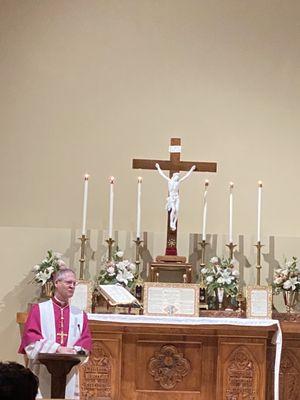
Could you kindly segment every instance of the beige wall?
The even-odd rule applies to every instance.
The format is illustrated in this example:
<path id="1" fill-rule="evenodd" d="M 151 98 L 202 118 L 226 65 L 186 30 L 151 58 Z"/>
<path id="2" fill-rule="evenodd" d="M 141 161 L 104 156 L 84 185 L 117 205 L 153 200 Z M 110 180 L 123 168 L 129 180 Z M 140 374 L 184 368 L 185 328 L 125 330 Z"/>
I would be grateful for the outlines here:
<path id="1" fill-rule="evenodd" d="M 119 231 L 120 245 L 131 253 L 131 240 L 135 230 L 136 177 L 143 175 L 142 227 L 149 237 L 149 257 L 162 253 L 165 239 L 165 182 L 153 171 L 131 171 L 131 159 L 135 157 L 164 159 L 168 157 L 169 137 L 181 137 L 183 144 L 182 158 L 186 160 L 218 161 L 218 174 L 195 174 L 181 185 L 179 253 L 189 256 L 196 263 L 198 255 L 194 250 L 195 235 L 201 230 L 202 197 L 204 178 L 210 178 L 208 217 L 208 230 L 218 242 L 217 253 L 224 254 L 228 222 L 228 181 L 235 181 L 234 216 L 234 235 L 240 246 L 240 259 L 246 280 L 251 283 L 254 278 L 254 244 L 256 227 L 256 186 L 258 178 L 263 180 L 263 241 L 265 245 L 264 278 L 270 274 L 269 269 L 285 255 L 299 255 L 300 229 L 298 208 L 300 193 L 298 182 L 300 137 L 299 132 L 300 77 L 299 28 L 300 6 L 298 1 L 227 0 L 223 1 L 136 0 L 110 1 L 1 0 L 0 5 L 0 133 L 1 137 L 0 158 L 1 204 L 0 210 L 2 275 L 0 286 L 0 343 L 10 342 L 1 350 L 0 358 L 14 360 L 18 337 L 13 315 L 35 297 L 36 291 L 28 284 L 31 266 L 42 259 L 48 248 L 64 252 L 66 261 L 77 264 L 76 241 L 81 223 L 83 174 L 87 171 L 91 174 L 89 197 L 88 226 L 92 229 L 94 258 L 88 267 L 91 278 L 100 267 L 100 259 L 104 253 L 103 233 L 108 223 L 108 175 L 116 176 L 115 205 L 115 230 Z"/>

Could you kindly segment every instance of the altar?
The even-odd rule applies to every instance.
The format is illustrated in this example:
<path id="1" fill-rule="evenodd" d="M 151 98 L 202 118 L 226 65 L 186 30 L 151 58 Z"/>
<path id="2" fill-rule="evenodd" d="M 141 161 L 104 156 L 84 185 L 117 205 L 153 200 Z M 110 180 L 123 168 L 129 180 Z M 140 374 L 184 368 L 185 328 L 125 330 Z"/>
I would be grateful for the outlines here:
<path id="1" fill-rule="evenodd" d="M 277 362 L 277 375 L 275 372 L 275 399 L 278 399 L 278 386 L 281 343 L 281 330 L 277 320 L 256 320 L 229 318 L 203 318 L 159 317 L 107 314 L 89 314 L 89 322 L 93 338 L 93 351 L 88 363 L 82 366 L 80 373 L 80 391 L 82 400 L 93 399 L 110 400 L 154 400 L 163 398 L 167 400 L 226 400 L 232 399 L 265 400 L 268 387 L 272 399 L 274 390 L 273 377 L 268 377 L 273 381 L 267 385 L 267 368 L 274 369 Z M 271 343 L 276 336 L 277 345 Z M 273 358 L 270 365 L 271 353 Z"/>

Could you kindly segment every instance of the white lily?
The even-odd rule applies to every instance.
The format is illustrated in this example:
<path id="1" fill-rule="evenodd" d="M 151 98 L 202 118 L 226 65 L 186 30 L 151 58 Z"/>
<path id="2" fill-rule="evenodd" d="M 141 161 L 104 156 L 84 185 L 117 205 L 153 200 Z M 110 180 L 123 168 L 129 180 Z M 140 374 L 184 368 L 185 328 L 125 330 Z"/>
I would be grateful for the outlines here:
<path id="1" fill-rule="evenodd" d="M 285 283 L 284 281 L 283 287 L 285 290 L 289 290 L 291 289 L 292 291 L 296 290 L 297 285 L 300 285 L 300 283 L 297 278 L 298 277 L 296 277 L 288 279 Z"/>
<path id="2" fill-rule="evenodd" d="M 116 277 L 117 281 L 121 283 L 125 283 L 125 285 L 128 285 L 128 282 L 132 280 L 133 280 L 134 277 L 132 273 L 129 271 L 125 269 L 123 270 L 125 271 L 119 271 Z"/>

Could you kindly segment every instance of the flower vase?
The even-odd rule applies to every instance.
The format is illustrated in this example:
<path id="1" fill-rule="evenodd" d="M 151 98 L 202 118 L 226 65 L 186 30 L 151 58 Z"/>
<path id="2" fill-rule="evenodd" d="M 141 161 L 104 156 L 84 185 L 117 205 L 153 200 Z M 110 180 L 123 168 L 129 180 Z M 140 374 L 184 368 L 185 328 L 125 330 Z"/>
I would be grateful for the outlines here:
<path id="1" fill-rule="evenodd" d="M 222 309 L 224 297 L 224 288 L 217 288 L 217 297 L 218 301 L 219 309 Z"/>
<path id="2" fill-rule="evenodd" d="M 294 306 L 295 308 L 297 298 L 296 297 L 297 293 L 296 291 L 288 290 L 284 290 L 283 292 L 284 302 L 286 307 L 286 311 L 289 313 L 291 313 L 295 312 Z"/>
<path id="3" fill-rule="evenodd" d="M 50 298 L 52 297 L 52 293 L 53 285 L 52 281 L 49 281 L 42 285 L 41 290 L 41 298 L 51 299 Z"/>

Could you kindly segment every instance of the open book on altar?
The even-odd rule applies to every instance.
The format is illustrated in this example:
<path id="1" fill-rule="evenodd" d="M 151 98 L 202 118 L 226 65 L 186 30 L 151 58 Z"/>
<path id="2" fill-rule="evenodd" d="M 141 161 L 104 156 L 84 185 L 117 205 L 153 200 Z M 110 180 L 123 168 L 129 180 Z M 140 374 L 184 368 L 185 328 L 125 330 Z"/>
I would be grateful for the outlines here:
<path id="1" fill-rule="evenodd" d="M 127 290 L 121 285 L 115 284 L 111 285 L 99 285 L 99 289 L 101 293 L 104 297 L 109 303 L 110 305 L 115 306 L 136 305 L 140 306 L 140 304 L 138 300 Z"/>

